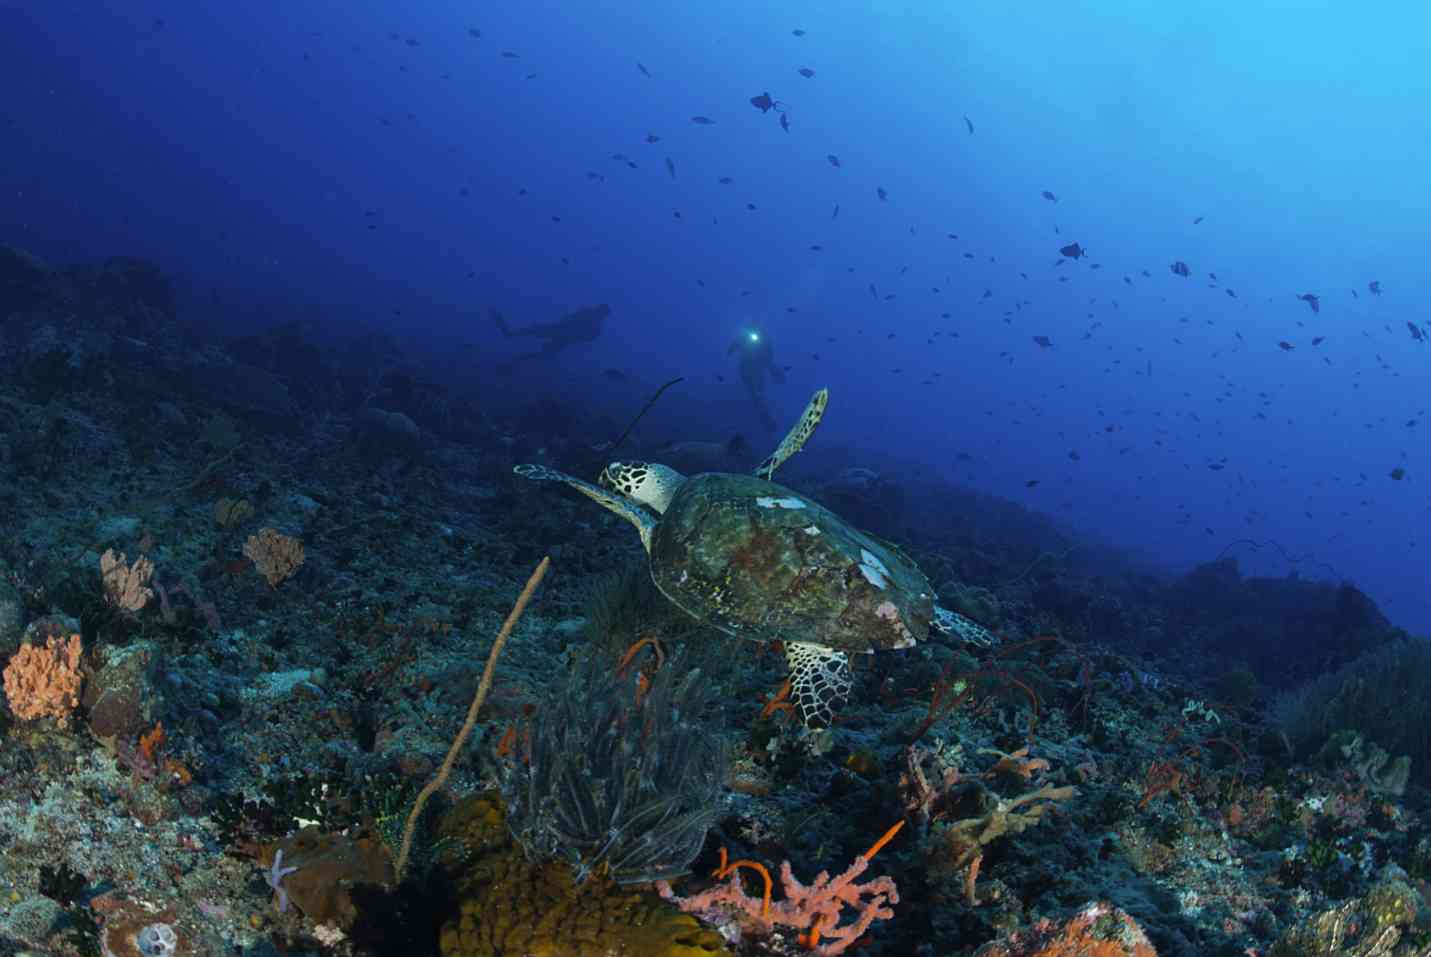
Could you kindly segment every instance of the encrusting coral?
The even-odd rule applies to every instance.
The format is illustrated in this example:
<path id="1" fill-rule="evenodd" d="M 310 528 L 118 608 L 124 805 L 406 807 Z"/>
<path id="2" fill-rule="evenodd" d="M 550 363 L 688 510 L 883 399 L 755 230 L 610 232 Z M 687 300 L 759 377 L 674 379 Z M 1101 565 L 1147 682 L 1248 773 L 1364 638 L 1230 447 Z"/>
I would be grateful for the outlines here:
<path id="1" fill-rule="evenodd" d="M 52 635 L 43 649 L 30 644 L 21 645 L 4 670 L 3 683 L 11 711 L 23 721 L 49 716 L 56 717 L 59 728 L 67 727 L 69 714 L 78 704 L 81 684 L 80 661 L 82 654 L 82 639 L 76 633 L 66 640 Z"/>

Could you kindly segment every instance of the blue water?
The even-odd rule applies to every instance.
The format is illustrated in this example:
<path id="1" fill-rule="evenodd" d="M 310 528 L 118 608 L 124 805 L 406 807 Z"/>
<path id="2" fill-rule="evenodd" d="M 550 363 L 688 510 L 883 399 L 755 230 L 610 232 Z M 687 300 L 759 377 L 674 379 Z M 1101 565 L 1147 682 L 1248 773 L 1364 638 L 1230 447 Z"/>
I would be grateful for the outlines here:
<path id="1" fill-rule="evenodd" d="M 1431 10 L 1411 3 L 1046 3 L 570 3 L 101 3 L 0 1 L 0 239 L 60 263 L 132 255 L 161 262 L 185 294 L 186 319 L 236 333 L 316 310 L 334 321 L 383 325 L 411 349 L 437 353 L 450 386 L 486 396 L 495 410 L 544 394 L 623 421 L 661 381 L 685 376 L 654 420 L 694 438 L 767 440 L 726 349 L 751 323 L 763 327 L 788 375 L 767 397 L 782 427 L 822 384 L 834 395 L 819 441 L 889 469 L 923 467 L 1020 502 L 1176 570 L 1232 547 L 1248 573 L 1354 580 L 1402 627 L 1431 629 L 1425 578 L 1428 348 L 1411 333 L 1427 324 L 1424 241 L 1431 216 Z M 496 369 L 524 344 L 502 340 L 487 314 L 495 306 L 515 324 L 545 321 L 601 301 L 613 308 L 601 339 L 503 377 Z M 748 101 L 764 91 L 783 103 L 790 130 Z M 1088 255 L 1060 263 L 1059 248 L 1076 241 Z"/>

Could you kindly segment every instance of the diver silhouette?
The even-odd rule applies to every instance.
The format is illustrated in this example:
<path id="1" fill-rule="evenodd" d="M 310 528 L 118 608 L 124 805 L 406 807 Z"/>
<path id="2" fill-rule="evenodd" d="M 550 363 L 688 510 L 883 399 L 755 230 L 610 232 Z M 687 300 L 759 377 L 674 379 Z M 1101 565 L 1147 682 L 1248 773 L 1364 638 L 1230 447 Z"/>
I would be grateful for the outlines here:
<path id="1" fill-rule="evenodd" d="M 545 340 L 539 350 L 520 355 L 500 365 L 501 371 L 510 371 L 523 361 L 554 357 L 571 345 L 593 341 L 600 336 L 603 322 L 611 312 L 609 305 L 600 304 L 575 311 L 555 321 L 533 324 L 513 330 L 499 311 L 494 308 L 490 310 L 495 323 L 505 338 L 533 337 Z"/>
<path id="2" fill-rule="evenodd" d="M 776 384 L 781 384 L 785 381 L 784 372 L 775 364 L 772 345 L 769 336 L 759 327 L 751 326 L 746 329 L 733 341 L 728 349 L 728 355 L 739 352 L 739 369 L 742 380 L 765 430 L 775 431 L 776 423 L 764 400 L 765 377 L 767 373 Z"/>

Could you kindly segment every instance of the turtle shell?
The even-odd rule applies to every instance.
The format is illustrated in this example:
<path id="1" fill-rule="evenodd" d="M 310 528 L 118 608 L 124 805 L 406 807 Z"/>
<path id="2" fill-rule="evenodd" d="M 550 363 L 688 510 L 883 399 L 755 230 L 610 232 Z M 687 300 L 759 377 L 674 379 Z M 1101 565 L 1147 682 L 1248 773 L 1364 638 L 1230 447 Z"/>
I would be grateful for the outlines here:
<path id="1" fill-rule="evenodd" d="M 791 489 L 750 475 L 707 473 L 688 478 L 671 499 L 652 534 L 649 560 L 655 584 L 671 601 L 696 618 L 729 633 L 758 641 L 805 641 L 849 652 L 906 647 L 927 636 L 933 614 L 933 589 L 922 571 L 898 550 L 850 526 L 832 512 Z"/>

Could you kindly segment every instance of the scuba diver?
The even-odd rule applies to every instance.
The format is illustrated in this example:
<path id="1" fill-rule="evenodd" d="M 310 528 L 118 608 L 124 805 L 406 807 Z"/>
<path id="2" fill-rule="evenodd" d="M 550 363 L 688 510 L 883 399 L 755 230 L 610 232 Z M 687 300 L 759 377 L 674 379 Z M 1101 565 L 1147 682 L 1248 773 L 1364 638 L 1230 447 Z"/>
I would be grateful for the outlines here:
<path id="1" fill-rule="evenodd" d="M 555 356 L 571 345 L 593 341 L 600 336 L 603 321 L 611 312 L 609 305 L 600 304 L 575 311 L 555 321 L 530 325 L 516 329 L 511 328 L 501 313 L 494 308 L 490 310 L 493 320 L 505 338 L 533 337 L 545 340 L 539 350 L 520 355 L 500 365 L 502 372 L 509 372 L 522 362 L 531 359 L 549 358 Z"/>
<path id="2" fill-rule="evenodd" d="M 785 380 L 784 372 L 774 363 L 773 349 L 768 336 L 761 328 L 752 325 L 748 327 L 733 341 L 728 350 L 728 355 L 739 351 L 739 365 L 740 375 L 763 426 L 768 431 L 774 431 L 777 425 L 764 400 L 765 377 L 767 373 L 776 384 L 783 384 Z"/>

